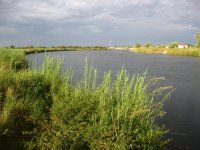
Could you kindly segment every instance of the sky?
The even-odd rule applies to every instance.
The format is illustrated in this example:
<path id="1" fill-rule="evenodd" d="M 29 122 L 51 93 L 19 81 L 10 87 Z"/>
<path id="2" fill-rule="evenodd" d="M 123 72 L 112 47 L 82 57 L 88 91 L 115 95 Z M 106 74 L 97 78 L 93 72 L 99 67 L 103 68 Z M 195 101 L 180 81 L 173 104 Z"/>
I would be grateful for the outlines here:
<path id="1" fill-rule="evenodd" d="M 175 41 L 182 43 L 195 43 L 195 34 L 200 31 L 200 0 L 0 0 L 0 46 L 7 46 L 11 45 L 22 46 L 30 45 L 39 46 L 68 45 L 101 45 L 108 46 L 110 39 L 113 45 L 135 45 L 137 42 L 143 44 L 147 42 L 150 42 L 154 44 L 166 44 Z"/>

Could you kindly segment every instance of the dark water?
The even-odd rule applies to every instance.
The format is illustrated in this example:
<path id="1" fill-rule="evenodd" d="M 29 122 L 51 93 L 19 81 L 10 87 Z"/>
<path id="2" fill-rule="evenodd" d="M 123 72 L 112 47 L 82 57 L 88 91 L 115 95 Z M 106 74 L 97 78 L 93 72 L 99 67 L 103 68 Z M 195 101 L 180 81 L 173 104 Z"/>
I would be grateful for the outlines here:
<path id="1" fill-rule="evenodd" d="M 100 76 L 102 76 L 104 71 L 111 70 L 114 74 L 121 69 L 122 65 L 128 70 L 130 74 L 144 73 L 148 68 L 148 74 L 152 76 L 165 76 L 167 85 L 171 85 L 177 89 L 173 93 L 170 100 L 166 103 L 165 108 L 167 115 L 163 119 L 163 123 L 165 124 L 166 128 L 170 130 L 170 132 L 167 136 L 174 139 L 173 140 L 174 145 L 183 147 L 181 149 L 189 149 L 196 150 L 200 149 L 200 58 L 185 57 L 171 56 L 162 55 L 142 54 L 137 54 L 132 52 L 124 51 L 71 51 L 67 52 L 53 52 L 48 54 L 51 56 L 60 56 L 64 57 L 64 68 L 71 67 L 73 70 L 76 78 L 80 78 L 82 75 L 86 57 L 87 57 L 88 63 L 95 67 L 98 71 Z M 41 65 L 45 54 L 41 53 L 36 55 L 28 55 L 29 62 L 36 61 L 36 66 Z"/>

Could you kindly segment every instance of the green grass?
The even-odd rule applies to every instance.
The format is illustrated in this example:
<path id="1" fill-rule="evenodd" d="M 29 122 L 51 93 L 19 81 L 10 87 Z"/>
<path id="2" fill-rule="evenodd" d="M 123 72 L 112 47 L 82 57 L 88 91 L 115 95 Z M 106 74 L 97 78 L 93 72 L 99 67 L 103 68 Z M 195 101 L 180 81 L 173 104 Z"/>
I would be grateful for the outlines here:
<path id="1" fill-rule="evenodd" d="M 62 60 L 47 57 L 44 62 L 44 65 L 38 70 L 8 68 L 2 67 L 0 70 L 0 149 L 80 149 L 145 149 L 143 150 L 163 149 L 169 141 L 164 139 L 164 136 L 167 131 L 163 126 L 158 125 L 157 120 L 164 116 L 163 104 L 170 95 L 171 87 L 159 87 L 158 81 L 161 79 L 155 78 L 149 79 L 146 74 L 131 76 L 123 67 L 113 80 L 110 72 L 105 73 L 101 82 L 97 84 L 97 71 L 86 64 L 82 80 L 73 82 L 73 76 L 70 70 L 65 73 L 62 70 Z M 0 57 L 5 59 L 1 59 L 0 64 L 10 64 L 13 60 L 18 61 L 16 58 L 20 58 L 20 60 L 25 60 L 24 54 L 20 52 L 12 50 L 6 54 L 1 53 Z"/>
<path id="2" fill-rule="evenodd" d="M 172 48 L 146 48 L 142 47 L 140 48 L 132 48 L 131 50 L 135 52 L 142 53 L 157 54 L 166 54 L 171 55 L 186 56 L 199 57 L 200 55 L 200 49 L 198 48 L 188 48 L 184 49 Z"/>
<path id="3" fill-rule="evenodd" d="M 4 68 L 9 69 L 22 69 L 27 67 L 27 60 L 26 60 L 24 52 L 20 50 L 8 49 L 0 49 L 0 69 Z"/>
<path id="4" fill-rule="evenodd" d="M 19 53 L 29 54 L 38 53 L 48 52 L 63 51 L 69 51 L 92 50 L 113 50 L 107 47 L 97 46 L 91 47 L 93 46 L 87 46 L 83 47 L 79 46 L 66 46 L 68 47 L 63 46 L 59 46 L 57 47 L 34 47 L 30 48 L 30 47 L 12 48 L 3 48 L 4 52 L 7 51 L 16 51 Z M 153 54 L 166 54 L 171 55 L 186 56 L 199 57 L 200 55 L 200 48 L 188 48 L 184 49 L 172 48 L 155 48 L 151 47 L 149 48 L 142 47 L 138 48 L 124 48 L 125 51 L 126 50 L 130 50 L 134 52 L 140 53 Z M 117 48 L 113 48 L 113 49 L 117 50 Z M 123 47 L 120 49 L 121 51 L 123 48 Z M 0 48 L 1 50 L 3 49 L 1 48 Z"/>
<path id="5" fill-rule="evenodd" d="M 168 51 L 167 50 L 167 54 L 174 55 L 189 56 L 198 57 L 200 56 L 200 48 L 190 48 L 192 49 L 188 48 L 190 49 L 172 49 Z"/>
<path id="6" fill-rule="evenodd" d="M 48 52 L 63 51 L 73 51 L 88 50 L 108 50 L 108 47 L 98 46 L 59 46 L 55 47 L 27 47 L 11 48 L 5 48 L 3 49 L 8 51 L 12 50 L 17 51 L 21 51 L 26 54 L 39 53 Z M 2 49 L 1 47 L 0 49 Z"/>

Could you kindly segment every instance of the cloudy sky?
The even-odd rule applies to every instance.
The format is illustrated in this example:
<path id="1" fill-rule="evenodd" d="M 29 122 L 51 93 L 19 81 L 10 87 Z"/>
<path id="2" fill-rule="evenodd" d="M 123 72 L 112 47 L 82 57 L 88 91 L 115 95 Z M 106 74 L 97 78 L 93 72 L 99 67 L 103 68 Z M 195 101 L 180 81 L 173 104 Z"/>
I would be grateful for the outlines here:
<path id="1" fill-rule="evenodd" d="M 21 46 L 28 45 L 43 45 L 47 46 L 58 45 L 108 45 L 111 39 L 113 45 L 133 45 L 138 42 L 141 43 L 151 42 L 154 44 L 165 44 L 173 41 L 177 41 L 181 43 L 195 43 L 194 34 L 200 30 L 200 0 L 0 0 L 0 46 L 13 45 Z"/>

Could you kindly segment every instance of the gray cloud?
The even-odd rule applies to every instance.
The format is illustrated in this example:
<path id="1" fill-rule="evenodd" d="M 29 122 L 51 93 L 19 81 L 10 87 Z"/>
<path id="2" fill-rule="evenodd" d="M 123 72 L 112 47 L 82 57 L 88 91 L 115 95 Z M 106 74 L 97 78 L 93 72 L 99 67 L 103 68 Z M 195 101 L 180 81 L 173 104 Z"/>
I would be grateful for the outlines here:
<path id="1" fill-rule="evenodd" d="M 156 43 L 167 43 L 176 40 L 182 42 L 194 42 L 194 34 L 200 30 L 200 20 L 199 18 L 200 12 L 199 8 L 200 4 L 199 0 L 157 0 L 100 0 L 49 0 L 33 0 L 0 0 L 0 45 L 10 44 L 23 45 L 31 44 L 40 45 L 44 44 L 45 45 L 64 44 L 69 45 L 75 44 L 86 45 L 98 44 L 106 45 L 110 38 L 116 45 L 127 44 L 134 44 L 135 42 L 139 42 L 143 43 L 149 41 Z"/>

